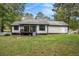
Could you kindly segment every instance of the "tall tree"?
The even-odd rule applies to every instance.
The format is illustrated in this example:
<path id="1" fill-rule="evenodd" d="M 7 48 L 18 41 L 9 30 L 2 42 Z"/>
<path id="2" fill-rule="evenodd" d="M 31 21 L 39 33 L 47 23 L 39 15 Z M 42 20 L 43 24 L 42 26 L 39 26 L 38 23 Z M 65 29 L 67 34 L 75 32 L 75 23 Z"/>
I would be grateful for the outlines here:
<path id="1" fill-rule="evenodd" d="M 6 4 L 2 3 L 4 4 L 0 4 L 0 23 L 1 27 L 0 25 L 0 31 L 3 32 L 5 27 L 5 25 L 9 24 L 9 25 L 15 20 L 19 18 L 19 16 L 23 14 L 24 6 L 24 4 L 18 3 L 12 4 L 14 3 L 10 4 Z"/>
<path id="2" fill-rule="evenodd" d="M 30 13 L 26 13 L 25 16 L 26 19 L 33 19 L 34 18 L 32 14 Z"/>
<path id="3" fill-rule="evenodd" d="M 43 13 L 42 12 L 38 12 L 35 18 L 36 19 L 43 19 L 45 17 Z"/>
<path id="4" fill-rule="evenodd" d="M 79 16 L 79 4 L 71 3 L 57 3 L 53 5 L 55 6 L 54 7 L 53 11 L 55 11 L 56 12 L 54 16 L 55 16 L 55 20 L 64 21 L 69 24 L 69 27 L 75 30 L 76 29 L 78 28 L 78 23 L 76 19 L 76 16 Z M 74 25 L 73 26 L 73 24 L 74 24 Z"/>
<path id="5" fill-rule="evenodd" d="M 36 19 L 51 19 L 49 17 L 45 16 L 42 12 L 38 12 L 35 18 Z"/>

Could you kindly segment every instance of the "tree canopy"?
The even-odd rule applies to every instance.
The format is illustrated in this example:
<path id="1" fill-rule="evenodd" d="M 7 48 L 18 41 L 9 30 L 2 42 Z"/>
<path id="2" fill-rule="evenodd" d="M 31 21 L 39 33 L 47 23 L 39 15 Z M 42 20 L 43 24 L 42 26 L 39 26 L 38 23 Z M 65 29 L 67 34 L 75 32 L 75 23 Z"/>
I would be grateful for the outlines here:
<path id="1" fill-rule="evenodd" d="M 42 12 L 38 12 L 36 15 L 35 19 L 51 19 L 49 17 L 45 16 Z"/>
<path id="2" fill-rule="evenodd" d="M 26 19 L 33 19 L 34 18 L 32 14 L 30 13 L 26 13 L 25 16 Z"/>
<path id="3" fill-rule="evenodd" d="M 23 13 L 24 9 L 24 4 L 18 3 L 14 3 L 16 4 L 12 3 L 11 4 L 9 3 L 2 3 L 4 4 L 0 4 L 0 31 L 3 32 L 5 27 L 8 26 L 10 27 L 10 24 L 14 21 L 20 18 Z"/>
<path id="4" fill-rule="evenodd" d="M 55 11 L 55 15 L 54 16 L 55 20 L 62 21 L 64 21 L 69 24 L 69 28 L 73 29 L 74 30 L 78 28 L 79 27 L 79 23 L 77 19 L 78 16 L 79 18 L 79 4 L 75 3 L 55 3 L 54 5 L 54 9 L 51 10 Z"/>

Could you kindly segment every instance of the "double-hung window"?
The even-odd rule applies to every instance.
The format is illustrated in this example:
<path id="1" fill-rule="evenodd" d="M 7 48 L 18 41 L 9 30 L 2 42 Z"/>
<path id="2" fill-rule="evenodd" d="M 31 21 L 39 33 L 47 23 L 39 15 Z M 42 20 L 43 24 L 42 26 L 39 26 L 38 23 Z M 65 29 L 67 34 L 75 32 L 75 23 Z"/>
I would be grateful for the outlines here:
<path id="1" fill-rule="evenodd" d="M 45 31 L 45 25 L 39 25 L 39 30 L 41 31 Z"/>
<path id="2" fill-rule="evenodd" d="M 19 28 L 19 26 L 14 26 L 14 30 L 18 30 Z"/>

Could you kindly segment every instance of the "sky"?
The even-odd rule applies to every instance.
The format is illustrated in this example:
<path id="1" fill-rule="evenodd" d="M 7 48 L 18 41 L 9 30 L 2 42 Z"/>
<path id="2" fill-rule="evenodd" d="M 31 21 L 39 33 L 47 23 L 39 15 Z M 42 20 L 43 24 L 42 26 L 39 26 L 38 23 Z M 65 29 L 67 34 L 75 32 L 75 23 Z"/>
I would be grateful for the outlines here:
<path id="1" fill-rule="evenodd" d="M 52 15 L 55 13 L 52 11 L 53 5 L 50 3 L 28 3 L 25 5 L 25 9 L 24 13 L 29 13 L 33 14 L 34 18 L 38 12 L 42 12 L 44 15 L 49 17 L 52 18 Z"/>

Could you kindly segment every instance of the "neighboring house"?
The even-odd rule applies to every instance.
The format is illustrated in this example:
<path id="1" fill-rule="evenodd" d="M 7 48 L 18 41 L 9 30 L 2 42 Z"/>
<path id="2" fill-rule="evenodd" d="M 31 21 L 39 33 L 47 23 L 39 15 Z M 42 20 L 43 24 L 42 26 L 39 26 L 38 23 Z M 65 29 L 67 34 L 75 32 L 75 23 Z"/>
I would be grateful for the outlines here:
<path id="1" fill-rule="evenodd" d="M 30 34 L 34 33 L 39 34 L 47 34 L 60 33 L 68 33 L 68 24 L 64 23 L 66 22 L 60 21 L 53 21 L 40 19 L 21 19 L 23 20 L 13 22 L 11 25 L 12 25 L 12 34 Z"/>

